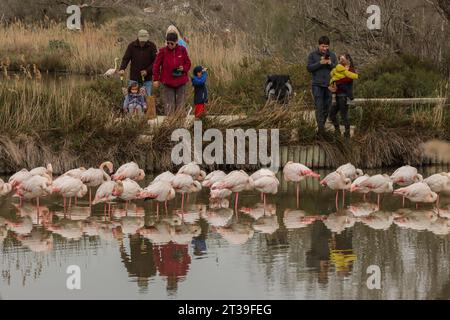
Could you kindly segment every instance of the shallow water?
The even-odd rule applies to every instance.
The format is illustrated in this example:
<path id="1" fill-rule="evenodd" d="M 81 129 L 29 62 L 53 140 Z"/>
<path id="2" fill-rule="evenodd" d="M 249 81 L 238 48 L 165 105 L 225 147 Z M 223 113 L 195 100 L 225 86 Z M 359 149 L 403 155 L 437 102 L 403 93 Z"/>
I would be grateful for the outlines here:
<path id="1" fill-rule="evenodd" d="M 234 215 L 232 209 L 211 209 L 208 204 L 208 193 L 204 191 L 190 198 L 186 213 L 180 214 L 181 199 L 170 204 L 167 216 L 162 206 L 159 218 L 155 214 L 156 206 L 150 202 L 138 201 L 125 210 L 120 202 L 111 219 L 104 215 L 103 205 L 95 206 L 91 213 L 84 198 L 64 216 L 60 199 L 52 197 L 42 201 L 38 218 L 35 205 L 27 204 L 18 209 L 16 199 L 0 198 L 0 235 L 1 260 L 0 297 L 4 299 L 232 299 L 450 299 L 450 220 L 439 218 L 431 206 L 423 206 L 418 210 L 407 202 L 407 208 L 402 209 L 400 199 L 390 195 L 383 197 L 380 211 L 375 211 L 375 196 L 368 200 L 373 204 L 364 204 L 360 195 L 347 195 L 345 207 L 336 211 L 333 192 L 319 188 L 317 181 L 303 182 L 299 209 L 297 209 L 294 186 L 283 183 L 278 195 L 269 197 L 265 214 L 258 193 L 247 193 L 240 196 L 239 213 Z M 71 264 L 81 268 L 81 290 L 68 290 L 66 284 L 69 275 L 66 271 Z M 370 290 L 367 285 L 368 266 L 379 266 L 381 273 L 381 288 Z M 450 216 L 450 196 L 442 196 L 440 214 Z M 429 167 L 419 170 L 427 175 L 450 168 Z"/>

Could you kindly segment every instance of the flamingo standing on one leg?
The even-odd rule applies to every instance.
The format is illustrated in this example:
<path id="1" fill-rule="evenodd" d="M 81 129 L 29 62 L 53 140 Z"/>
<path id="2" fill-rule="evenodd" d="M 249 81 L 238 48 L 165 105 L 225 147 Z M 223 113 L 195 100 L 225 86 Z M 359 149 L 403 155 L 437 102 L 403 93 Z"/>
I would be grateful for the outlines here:
<path id="1" fill-rule="evenodd" d="M 253 181 L 254 182 L 255 182 L 259 179 L 260 179 L 264 177 L 274 177 L 276 176 L 274 172 L 268 169 L 264 168 L 261 169 L 255 172 L 250 176 Z M 261 192 L 261 201 L 265 200 L 264 199 L 264 194 L 265 193 Z"/>
<path id="2" fill-rule="evenodd" d="M 438 197 L 436 205 L 439 211 L 440 203 L 440 193 L 442 192 L 446 192 L 450 191 L 450 175 L 447 173 L 438 173 L 440 174 L 435 174 L 422 181 L 427 184 L 433 192 L 437 193 Z"/>
<path id="3" fill-rule="evenodd" d="M 121 182 L 123 182 L 123 191 L 119 197 L 123 200 L 125 200 L 126 201 L 125 210 L 127 213 L 129 201 L 134 200 L 139 198 L 140 194 L 142 191 L 142 189 L 137 182 L 128 178 Z"/>
<path id="4" fill-rule="evenodd" d="M 184 211 L 184 200 L 185 194 L 188 194 L 193 192 L 197 192 L 201 190 L 201 183 L 193 179 L 191 175 L 183 174 L 178 174 L 180 173 L 176 174 L 172 182 L 172 185 L 176 192 L 182 194 L 182 211 Z"/>
<path id="5" fill-rule="evenodd" d="M 371 192 L 373 192 L 377 194 L 377 202 L 378 210 L 380 207 L 380 195 L 384 193 L 392 193 L 394 189 L 393 188 L 393 182 L 388 175 L 384 174 L 384 175 L 379 174 L 373 176 L 368 179 L 367 179 L 360 183 L 358 189 L 368 188 Z"/>
<path id="6" fill-rule="evenodd" d="M 407 187 L 401 188 L 394 191 L 394 194 L 399 195 L 405 197 L 416 204 L 416 208 L 418 208 L 418 203 L 434 203 L 437 201 L 438 197 L 437 193 L 433 192 L 430 187 L 426 183 L 422 182 L 417 182 Z"/>
<path id="7" fill-rule="evenodd" d="M 264 211 L 266 207 L 266 195 L 269 194 L 275 194 L 278 192 L 279 180 L 274 176 L 264 176 L 254 181 L 254 188 L 259 191 L 263 194 L 264 206 Z"/>
<path id="8" fill-rule="evenodd" d="M 123 193 L 123 185 L 122 181 L 107 181 L 100 185 L 100 186 L 97 190 L 94 200 L 92 203 L 94 205 L 98 203 L 102 203 L 102 201 L 105 205 L 104 210 L 106 214 L 106 203 L 114 200 Z M 108 203 L 108 210 L 109 216 L 111 213 L 111 203 Z"/>
<path id="9" fill-rule="evenodd" d="M 350 189 L 351 185 L 351 181 L 348 177 L 347 179 L 344 174 L 340 172 L 335 171 L 327 175 L 320 183 L 323 187 L 324 186 L 331 188 L 329 189 L 336 190 L 336 199 L 335 201 L 336 205 L 336 209 L 337 209 L 339 205 L 338 206 L 339 190 L 341 190 Z"/>
<path id="10" fill-rule="evenodd" d="M 289 182 L 291 181 L 296 183 L 296 191 L 297 207 L 299 206 L 300 192 L 300 183 L 304 178 L 309 176 L 315 178 L 320 179 L 320 175 L 316 173 L 307 167 L 299 163 L 295 163 L 291 161 L 284 166 L 283 170 L 283 174 L 285 181 Z"/>
<path id="11" fill-rule="evenodd" d="M 52 187 L 52 193 L 58 193 L 62 195 L 64 200 L 64 212 L 66 212 L 66 198 L 69 197 L 69 209 L 70 207 L 70 199 L 73 197 L 77 198 L 81 198 L 85 196 L 88 190 L 86 184 L 85 186 L 80 179 L 74 178 L 70 176 L 61 176 L 54 180 Z"/>
<path id="12" fill-rule="evenodd" d="M 235 193 L 235 211 L 237 212 L 238 205 L 239 193 L 245 190 L 251 190 L 254 186 L 254 181 L 245 171 L 241 170 L 239 171 L 233 171 L 228 174 L 224 179 L 215 185 L 212 189 L 215 190 L 228 189 Z"/>
<path id="13" fill-rule="evenodd" d="M 105 172 L 105 168 L 108 168 L 110 175 L 113 171 L 113 166 L 112 162 L 107 161 L 102 163 L 99 168 L 90 168 L 84 172 L 83 172 L 81 176 L 81 180 L 85 185 L 89 187 L 89 205 L 92 206 L 92 188 L 100 186 L 103 182 L 111 181 L 111 177 Z"/>
<path id="14" fill-rule="evenodd" d="M 163 181 L 158 181 L 151 184 L 147 187 L 143 189 L 139 196 L 140 199 L 144 199 L 148 198 L 153 199 L 157 201 L 157 215 L 159 215 L 159 206 L 160 202 L 164 202 L 165 206 L 166 214 L 168 213 L 167 202 L 175 198 L 176 194 L 175 190 L 170 183 Z"/>
<path id="15" fill-rule="evenodd" d="M 370 176 L 366 174 L 355 179 L 352 184 L 350 190 L 350 192 L 355 192 L 363 194 L 363 198 L 365 202 L 366 200 L 366 196 L 370 191 L 370 189 L 366 187 L 361 187 L 361 185 L 362 183 L 370 178 Z"/>
<path id="16" fill-rule="evenodd" d="M 39 217 L 39 199 L 48 195 L 52 193 L 51 184 L 48 179 L 39 175 L 35 175 L 26 180 L 17 186 L 16 193 L 13 197 L 22 197 L 27 200 L 36 199 L 37 207 L 37 213 Z"/>
<path id="17" fill-rule="evenodd" d="M 393 183 L 403 187 L 408 186 L 414 183 L 418 182 L 423 181 L 423 176 L 419 174 L 418 175 L 418 170 L 416 168 L 409 165 L 407 165 L 397 169 L 390 177 Z M 403 208 L 405 205 L 405 197 L 403 197 L 402 200 Z"/>

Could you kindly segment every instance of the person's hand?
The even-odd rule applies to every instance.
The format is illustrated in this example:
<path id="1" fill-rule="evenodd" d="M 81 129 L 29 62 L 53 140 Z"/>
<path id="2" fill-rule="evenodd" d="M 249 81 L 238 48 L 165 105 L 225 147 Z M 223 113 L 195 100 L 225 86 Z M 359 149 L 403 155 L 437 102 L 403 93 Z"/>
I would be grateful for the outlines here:
<path id="1" fill-rule="evenodd" d="M 159 86 L 159 81 L 154 81 L 153 84 L 153 86 L 156 90 Z"/>
<path id="2" fill-rule="evenodd" d="M 336 85 L 334 84 L 335 85 L 330 85 L 328 88 L 330 92 L 335 93 L 336 93 L 337 89 Z"/>
<path id="3" fill-rule="evenodd" d="M 331 63 L 330 59 L 326 59 L 323 57 L 321 57 L 320 64 L 324 65 L 329 64 Z"/>
<path id="4" fill-rule="evenodd" d="M 345 67 L 346 70 L 349 70 L 350 68 L 349 64 L 348 66 L 347 64 Z"/>
<path id="5" fill-rule="evenodd" d="M 184 67 L 183 66 L 179 66 L 178 69 L 180 71 L 184 71 Z"/>
<path id="6" fill-rule="evenodd" d="M 119 73 L 120 76 L 121 74 L 123 76 L 125 74 L 125 70 L 119 70 L 118 74 Z"/>
<path id="7" fill-rule="evenodd" d="M 146 70 L 142 70 L 141 73 L 142 76 L 146 77 L 147 75 L 147 71 Z"/>

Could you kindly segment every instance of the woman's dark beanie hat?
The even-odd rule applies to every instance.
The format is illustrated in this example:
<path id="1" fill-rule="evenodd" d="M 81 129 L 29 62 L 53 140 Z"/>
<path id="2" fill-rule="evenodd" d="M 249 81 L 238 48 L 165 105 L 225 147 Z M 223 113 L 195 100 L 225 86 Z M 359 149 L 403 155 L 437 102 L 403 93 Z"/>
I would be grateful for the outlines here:
<path id="1" fill-rule="evenodd" d="M 178 40 L 178 35 L 175 33 L 168 33 L 166 37 L 166 41 L 177 42 Z"/>

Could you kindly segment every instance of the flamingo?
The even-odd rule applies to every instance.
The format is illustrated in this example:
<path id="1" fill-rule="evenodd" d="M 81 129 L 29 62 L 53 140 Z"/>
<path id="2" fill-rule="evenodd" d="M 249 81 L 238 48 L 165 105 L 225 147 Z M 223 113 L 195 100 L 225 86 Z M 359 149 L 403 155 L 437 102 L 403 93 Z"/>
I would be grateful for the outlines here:
<path id="1" fill-rule="evenodd" d="M 26 169 L 22 169 L 14 174 L 9 178 L 8 183 L 10 183 L 14 191 L 15 190 L 16 191 L 23 182 L 27 180 L 36 175 L 39 175 L 47 179 L 48 183 L 51 184 L 52 182 L 52 177 L 46 173 L 42 169 L 36 170 L 32 173 Z M 19 195 L 19 199 L 20 201 L 19 203 L 21 206 L 23 198 Z"/>
<path id="2" fill-rule="evenodd" d="M 104 208 L 106 213 L 106 203 L 116 199 L 116 198 L 122 194 L 123 190 L 123 185 L 122 181 L 108 181 L 103 183 L 102 183 L 98 189 L 97 190 L 94 200 L 92 203 L 94 205 L 98 203 L 105 203 L 105 204 Z M 111 205 L 109 202 L 108 207 L 108 212 L 110 215 L 111 211 Z"/>
<path id="3" fill-rule="evenodd" d="M 337 169 L 336 168 L 336 172 L 342 172 L 345 176 L 345 177 L 350 179 L 353 180 L 364 175 L 363 171 L 361 169 L 357 169 L 353 164 L 349 163 L 348 163 L 341 166 Z"/>
<path id="4" fill-rule="evenodd" d="M 338 208 L 338 204 L 339 190 L 345 190 L 350 188 L 351 186 L 351 181 L 350 179 L 345 177 L 345 175 L 341 172 L 336 172 L 336 171 L 327 175 L 320 183 L 323 186 L 328 187 L 333 190 L 336 190 L 336 208 Z"/>
<path id="5" fill-rule="evenodd" d="M 86 184 L 85 186 L 81 180 L 68 175 L 67 176 L 63 175 L 54 180 L 52 186 L 52 193 L 58 193 L 62 195 L 64 200 L 64 211 L 66 211 L 66 198 L 69 197 L 69 209 L 71 205 L 70 199 L 73 197 L 77 198 L 81 198 L 86 195 L 88 190 Z"/>
<path id="6" fill-rule="evenodd" d="M 203 181 L 206 177 L 206 173 L 202 170 L 200 169 L 199 165 L 194 162 L 189 163 L 183 166 L 179 169 L 178 174 L 186 174 L 192 176 L 192 178 L 199 181 Z"/>
<path id="7" fill-rule="evenodd" d="M 221 181 L 222 179 L 226 177 L 226 173 L 220 170 L 216 170 L 208 174 L 203 181 L 202 184 L 203 187 L 210 188 L 217 182 Z"/>
<path id="8" fill-rule="evenodd" d="M 435 174 L 425 179 L 423 182 L 427 184 L 433 192 L 437 193 L 438 197 L 437 202 L 437 206 L 439 209 L 440 197 L 440 193 L 442 192 L 446 192 L 450 191 L 450 175 L 447 173 L 442 173 L 438 174 Z"/>
<path id="9" fill-rule="evenodd" d="M 300 183 L 304 178 L 308 176 L 320 179 L 320 175 L 314 172 L 310 169 L 302 164 L 290 161 L 284 166 L 283 170 L 284 180 L 288 182 L 296 182 L 296 191 L 297 207 L 299 206 L 300 188 Z"/>
<path id="10" fill-rule="evenodd" d="M 416 168 L 409 165 L 407 165 L 397 169 L 390 177 L 393 183 L 403 187 L 406 186 L 410 185 L 417 182 L 423 181 L 423 176 L 419 174 L 418 175 L 418 170 Z M 404 207 L 405 205 L 405 197 L 402 198 L 403 206 Z"/>
<path id="11" fill-rule="evenodd" d="M 22 197 L 27 200 L 36 199 L 37 207 L 37 212 L 39 216 L 39 199 L 48 195 L 52 193 L 51 184 L 48 179 L 39 175 L 31 177 L 20 184 L 17 188 L 16 193 L 13 197 Z"/>
<path id="12" fill-rule="evenodd" d="M 185 194 L 188 194 L 193 192 L 197 192 L 201 190 L 201 185 L 199 181 L 194 180 L 192 176 L 187 174 L 183 174 L 177 173 L 174 178 L 172 182 L 172 185 L 176 192 L 182 194 L 182 210 L 184 210 L 184 198 Z"/>
<path id="13" fill-rule="evenodd" d="M 105 167 L 108 168 L 110 175 L 113 171 L 113 164 L 108 161 L 103 163 L 97 168 L 90 168 L 82 173 L 80 180 L 89 188 L 89 205 L 92 206 L 92 188 L 99 186 L 104 182 L 111 181 L 111 177 L 105 172 Z"/>
<path id="14" fill-rule="evenodd" d="M 118 63 L 119 58 L 116 57 L 114 60 L 114 68 L 112 68 L 106 71 L 104 74 L 105 77 L 110 77 L 114 75 L 117 71 Z"/>
<path id="15" fill-rule="evenodd" d="M 30 174 L 35 175 L 40 175 L 42 176 L 47 175 L 51 177 L 52 177 L 53 172 L 53 168 L 51 164 L 47 164 L 47 166 L 45 167 L 38 167 L 31 170 L 30 169 Z"/>
<path id="16" fill-rule="evenodd" d="M 83 167 L 81 167 L 79 168 L 73 169 L 66 172 L 61 176 L 69 176 L 74 178 L 82 180 L 81 179 L 82 174 L 87 170 Z"/>
<path id="17" fill-rule="evenodd" d="M 426 183 L 422 182 L 417 182 L 407 187 L 401 188 L 394 191 L 394 194 L 403 196 L 404 197 L 415 203 L 418 209 L 418 203 L 435 203 L 438 197 L 437 193 L 433 192 L 430 187 Z"/>
<path id="18" fill-rule="evenodd" d="M 211 188 L 214 190 L 228 189 L 235 194 L 235 211 L 237 212 L 239 193 L 245 190 L 251 190 L 254 185 L 253 179 L 244 171 L 240 170 L 241 171 L 233 171 L 228 174 L 224 179 Z"/>
<path id="19" fill-rule="evenodd" d="M 142 191 L 142 189 L 137 182 L 128 178 L 123 181 L 122 180 L 123 186 L 123 191 L 120 195 L 119 198 L 126 201 L 125 210 L 129 209 L 128 208 L 129 201 L 134 200 L 139 198 L 140 194 Z"/>
<path id="20" fill-rule="evenodd" d="M 12 186 L 11 183 L 5 183 L 1 178 L 0 181 L 0 196 L 5 196 L 9 194 L 12 190 Z"/>
<path id="21" fill-rule="evenodd" d="M 255 181 L 254 182 L 254 188 L 259 191 L 263 194 L 264 208 L 266 207 L 266 198 L 267 194 L 276 194 L 278 191 L 279 182 L 277 178 L 274 176 L 263 176 Z"/>
<path id="22" fill-rule="evenodd" d="M 361 185 L 362 183 L 370 178 L 370 176 L 366 174 L 355 179 L 351 185 L 350 192 L 355 192 L 362 193 L 364 198 L 364 201 L 366 201 L 366 196 L 370 191 L 370 189 L 366 187 L 361 187 Z"/>
<path id="23" fill-rule="evenodd" d="M 372 192 L 373 192 L 377 194 L 377 202 L 378 210 L 380 207 L 380 195 L 384 193 L 392 193 L 394 189 L 393 188 L 393 182 L 388 175 L 384 174 L 385 175 L 378 174 L 367 179 L 360 183 L 358 188 L 365 189 L 363 188 L 367 188 Z"/>
<path id="24" fill-rule="evenodd" d="M 260 179 L 264 177 L 274 177 L 276 176 L 274 172 L 268 169 L 263 168 L 255 172 L 250 176 L 253 181 L 254 182 L 255 182 L 259 179 Z M 264 198 L 264 195 L 261 191 L 261 199 L 263 202 Z"/>
<path id="25" fill-rule="evenodd" d="M 175 190 L 169 182 L 163 181 L 158 181 L 151 184 L 140 192 L 139 198 L 142 199 L 148 198 L 153 199 L 157 201 L 157 215 L 159 215 L 159 203 L 164 201 L 165 205 L 166 213 L 168 212 L 167 207 L 167 202 L 175 198 L 176 194 Z"/>
<path id="26" fill-rule="evenodd" d="M 131 180 L 140 181 L 144 179 L 145 178 L 145 174 L 144 170 L 140 169 L 138 165 L 134 162 L 130 162 L 121 166 L 112 177 L 114 181 L 123 180 L 127 178 L 130 178 Z"/>
<path id="27" fill-rule="evenodd" d="M 159 175 L 154 179 L 152 183 L 156 183 L 157 182 L 162 181 L 170 183 L 172 183 L 173 179 L 175 176 L 174 174 L 169 171 L 167 171 Z"/>
<path id="28" fill-rule="evenodd" d="M 217 189 L 217 185 L 222 181 L 220 181 L 215 183 L 211 186 L 210 195 L 210 204 L 214 206 L 215 205 L 222 207 L 222 203 L 224 203 L 225 198 L 226 198 L 232 195 L 232 191 L 229 189 L 224 188 L 222 189 Z M 227 204 L 228 201 L 226 200 L 225 204 Z"/>

